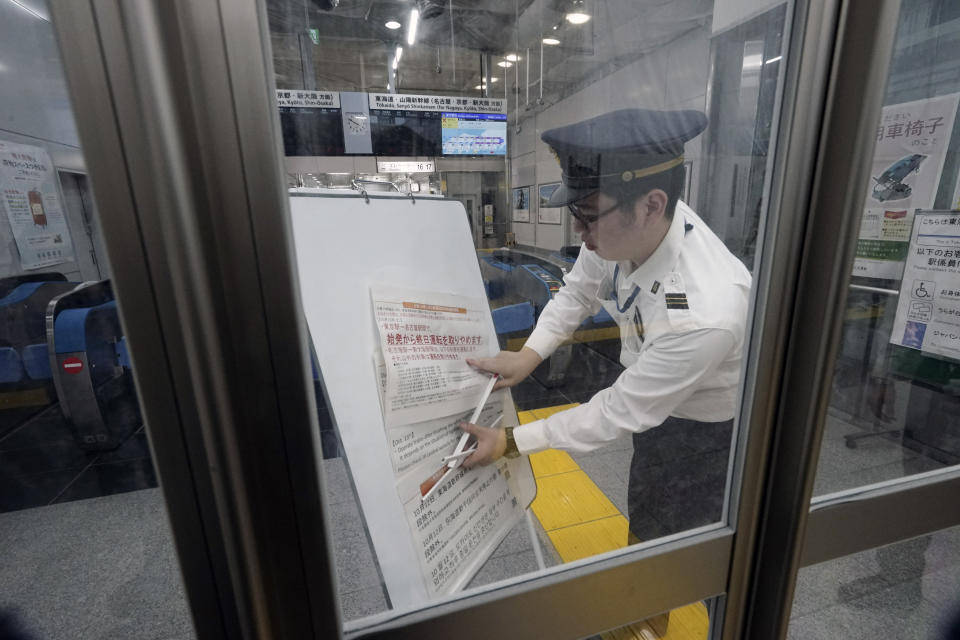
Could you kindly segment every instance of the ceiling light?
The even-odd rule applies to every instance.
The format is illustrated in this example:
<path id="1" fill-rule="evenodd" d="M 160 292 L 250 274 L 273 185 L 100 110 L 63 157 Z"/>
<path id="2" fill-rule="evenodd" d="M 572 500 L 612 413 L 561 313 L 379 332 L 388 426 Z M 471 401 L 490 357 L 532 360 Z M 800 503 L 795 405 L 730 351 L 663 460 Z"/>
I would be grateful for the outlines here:
<path id="1" fill-rule="evenodd" d="M 476 88 L 474 89 L 479 90 L 483 90 L 484 88 L 484 86 L 482 85 L 478 85 L 474 87 Z"/>
<path id="2" fill-rule="evenodd" d="M 491 81 L 494 82 L 494 83 L 499 81 L 499 78 L 495 76 L 493 76 L 492 78 L 491 76 Z"/>
<path id="3" fill-rule="evenodd" d="M 395 20 L 390 20 L 385 23 L 385 27 L 391 30 L 395 30 L 400 28 L 402 26 L 401 23 Z"/>
<path id="4" fill-rule="evenodd" d="M 781 56 L 777 56 L 773 58 L 769 59 L 764 62 L 764 64 L 770 64 L 781 60 L 782 56 L 781 54 Z"/>
<path id="5" fill-rule="evenodd" d="M 505 56 L 505 60 L 512 62 L 517 62 L 521 58 L 517 55 L 512 53 Z"/>
<path id="6" fill-rule="evenodd" d="M 30 7 L 24 4 L 19 0 L 10 0 L 10 2 L 33 16 L 46 22 L 50 22 L 49 18 Z"/>
<path id="7" fill-rule="evenodd" d="M 497 63 L 499 67 L 506 68 L 512 67 L 514 63 L 504 60 Z"/>
<path id="8" fill-rule="evenodd" d="M 542 42 L 547 45 L 559 45 L 560 41 L 558 39 L 551 37 L 547 37 L 543 38 Z"/>
<path id="9" fill-rule="evenodd" d="M 589 13 L 587 13 L 584 0 L 573 0 L 570 10 L 565 15 L 565 19 L 572 24 L 577 25 L 583 24 L 589 21 L 591 17 Z"/>
<path id="10" fill-rule="evenodd" d="M 760 69 L 763 65 L 762 54 L 751 54 L 743 57 L 742 66 L 742 70 L 747 71 L 754 71 Z"/>
<path id="11" fill-rule="evenodd" d="M 401 58 L 403 53 L 403 46 L 397 46 L 395 52 L 393 67 L 395 69 L 397 69 Z"/>
<path id="12" fill-rule="evenodd" d="M 412 8 L 410 14 L 410 16 L 407 27 L 407 44 L 413 46 L 416 39 L 416 34 L 419 17 L 419 10 L 416 8 Z"/>

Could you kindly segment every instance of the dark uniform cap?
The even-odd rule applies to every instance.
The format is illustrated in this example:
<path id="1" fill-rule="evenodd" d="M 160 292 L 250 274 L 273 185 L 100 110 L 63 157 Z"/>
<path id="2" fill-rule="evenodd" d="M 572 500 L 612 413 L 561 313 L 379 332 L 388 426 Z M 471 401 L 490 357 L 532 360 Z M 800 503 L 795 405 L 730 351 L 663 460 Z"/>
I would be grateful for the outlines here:
<path id="1" fill-rule="evenodd" d="M 634 108 L 615 111 L 578 123 L 545 131 L 540 138 L 552 148 L 562 167 L 562 184 L 553 194 L 546 205 L 552 207 L 564 206 L 588 196 L 606 187 L 621 187 L 634 180 L 665 171 L 683 163 L 684 143 L 700 134 L 707 127 L 707 115 L 697 110 L 663 111 Z"/>

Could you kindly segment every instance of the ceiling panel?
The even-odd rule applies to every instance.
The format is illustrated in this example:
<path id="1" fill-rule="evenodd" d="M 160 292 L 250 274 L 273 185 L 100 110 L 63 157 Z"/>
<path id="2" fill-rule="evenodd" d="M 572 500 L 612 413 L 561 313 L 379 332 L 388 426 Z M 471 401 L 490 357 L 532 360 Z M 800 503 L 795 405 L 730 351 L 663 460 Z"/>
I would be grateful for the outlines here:
<path id="1" fill-rule="evenodd" d="M 435 16 L 421 21 L 415 46 L 405 46 L 405 28 L 391 31 L 383 25 L 391 17 L 405 25 L 415 0 L 342 0 L 336 8 L 325 12 L 308 0 L 267 0 L 278 88 L 304 88 L 311 78 L 304 78 L 303 54 L 311 59 L 315 89 L 350 91 L 385 91 L 389 65 L 396 45 L 404 45 L 397 85 L 400 92 L 480 95 L 481 59 L 488 54 L 495 65 L 507 53 L 518 52 L 522 59 L 509 70 L 492 65 L 491 97 L 501 97 L 519 87 L 522 102 L 526 93 L 528 69 L 531 95 L 539 92 L 541 38 L 547 33 L 557 36 L 560 46 L 543 46 L 544 95 L 548 102 L 559 100 L 575 87 L 582 87 L 693 30 L 708 26 L 713 12 L 711 0 L 585 0 L 593 19 L 583 25 L 569 25 L 563 18 L 569 0 L 417 0 L 416 5 Z M 309 28 L 319 32 L 319 44 L 314 45 L 306 34 Z"/>

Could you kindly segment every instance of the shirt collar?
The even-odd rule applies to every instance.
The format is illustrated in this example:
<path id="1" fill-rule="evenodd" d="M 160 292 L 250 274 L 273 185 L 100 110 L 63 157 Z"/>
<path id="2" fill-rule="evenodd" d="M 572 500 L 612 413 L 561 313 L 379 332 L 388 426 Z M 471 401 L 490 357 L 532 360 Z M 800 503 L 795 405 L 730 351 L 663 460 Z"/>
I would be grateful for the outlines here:
<path id="1" fill-rule="evenodd" d="M 629 282 L 634 286 L 638 286 L 644 291 L 650 292 L 655 282 L 662 280 L 664 275 L 673 270 L 678 260 L 684 238 L 687 206 L 678 201 L 671 224 L 664 238 L 648 259 L 624 279 L 624 284 Z M 619 263 L 621 274 L 629 272 L 631 265 L 629 261 Z"/>

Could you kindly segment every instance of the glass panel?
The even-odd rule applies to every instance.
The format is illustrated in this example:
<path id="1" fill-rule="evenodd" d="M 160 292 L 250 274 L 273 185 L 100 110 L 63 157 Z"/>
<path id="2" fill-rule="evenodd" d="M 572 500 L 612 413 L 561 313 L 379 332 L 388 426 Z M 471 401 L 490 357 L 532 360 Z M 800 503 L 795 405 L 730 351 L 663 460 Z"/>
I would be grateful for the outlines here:
<path id="1" fill-rule="evenodd" d="M 960 629 L 960 529 L 956 527 L 914 539 L 800 569 L 792 609 L 788 639 L 802 639 L 840 637 L 851 640 L 881 638 L 955 638 Z"/>
<path id="2" fill-rule="evenodd" d="M 863 215 L 840 349 L 836 361 L 834 383 L 815 487 L 819 495 L 960 463 L 960 302 L 960 247 L 956 246 L 957 215 L 945 214 L 914 215 L 915 210 L 947 210 L 959 208 L 957 185 L 960 119 L 957 115 L 960 78 L 943 70 L 957 68 L 960 37 L 960 14 L 955 3 L 944 1 L 905 1 L 902 7 L 882 116 L 878 126 L 870 185 L 864 187 Z"/>
<path id="3" fill-rule="evenodd" d="M 697 602 L 645 620 L 636 622 L 590 637 L 589 640 L 656 640 L 660 638 L 682 638 L 686 640 L 706 640 L 710 632 L 710 620 L 708 616 L 708 602 Z M 719 604 L 723 599 L 719 597 L 711 600 Z"/>
<path id="4" fill-rule="evenodd" d="M 424 0 L 413 3 L 303 3 L 274 0 L 268 3 L 279 111 L 305 312 L 315 348 L 317 388 L 344 616 L 354 628 L 365 614 L 420 607 L 468 589 L 531 575 L 552 566 L 722 523 L 749 299 L 785 36 L 786 4 L 677 2 L 642 8 L 628 0 L 507 3 L 491 0 L 469 4 Z M 441 461 L 458 446 L 461 420 L 489 426 L 501 413 L 523 455 L 470 469 Z M 482 463 L 507 451 L 507 431 L 480 429 Z M 472 416 L 489 378 L 477 370 L 501 373 L 512 395 L 495 393 L 478 416 Z M 468 367 L 463 360 L 499 354 Z"/>
<path id="5" fill-rule="evenodd" d="M 136 637 L 193 638 L 194 634 L 132 376 L 132 371 L 110 281 L 110 273 L 51 25 L 43 1 L 0 2 L 0 109 L 4 115 L 0 139 L 0 182 L 3 190 L 0 211 L 0 496 L 0 543 L 2 547 L 0 621 L 3 637 Z"/>

